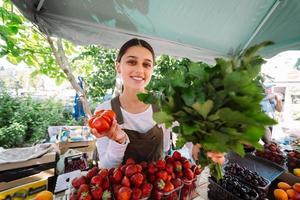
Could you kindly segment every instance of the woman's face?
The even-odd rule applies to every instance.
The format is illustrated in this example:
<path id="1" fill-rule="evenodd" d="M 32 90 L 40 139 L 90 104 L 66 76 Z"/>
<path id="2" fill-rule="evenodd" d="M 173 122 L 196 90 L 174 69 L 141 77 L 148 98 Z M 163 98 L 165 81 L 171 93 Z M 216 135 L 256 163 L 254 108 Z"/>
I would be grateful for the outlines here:
<path id="1" fill-rule="evenodd" d="M 116 63 L 116 67 L 117 73 L 120 73 L 122 80 L 124 88 L 132 89 L 140 91 L 143 91 L 144 89 L 149 83 L 150 82 L 153 70 L 153 57 L 150 51 L 147 49 L 143 47 L 139 46 L 133 46 L 129 48 L 128 48 L 126 52 L 122 57 L 120 61 Z"/>

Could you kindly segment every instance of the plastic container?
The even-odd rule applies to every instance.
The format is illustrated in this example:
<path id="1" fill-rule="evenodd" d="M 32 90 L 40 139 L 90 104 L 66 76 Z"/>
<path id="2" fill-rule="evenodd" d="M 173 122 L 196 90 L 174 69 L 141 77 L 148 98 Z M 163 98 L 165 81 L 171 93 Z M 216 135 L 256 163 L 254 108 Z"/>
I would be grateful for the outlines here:
<path id="1" fill-rule="evenodd" d="M 181 190 L 180 200 L 187 200 L 195 198 L 197 196 L 195 192 L 196 190 L 197 184 L 196 186 L 197 178 L 195 178 L 191 180 L 183 180 L 182 183 L 183 181 L 183 186 Z"/>
<path id="2" fill-rule="evenodd" d="M 66 173 L 77 170 L 86 170 L 88 169 L 87 154 L 85 153 L 80 154 L 71 156 L 65 158 L 64 163 L 64 173 Z"/>
<path id="3" fill-rule="evenodd" d="M 288 151 L 287 162 L 286 164 L 289 171 L 292 172 L 293 172 L 293 169 L 296 168 L 300 168 L 300 152 L 295 150 L 291 150 L 293 151 Z"/>
<path id="4" fill-rule="evenodd" d="M 255 155 L 271 161 L 281 166 L 283 166 L 285 163 L 285 157 L 283 153 L 279 153 L 274 151 L 271 151 L 267 149 L 263 150 L 265 151 L 257 151 L 256 150 Z"/>
<path id="5" fill-rule="evenodd" d="M 234 194 L 228 191 L 224 188 L 221 187 L 214 179 L 210 177 L 209 179 L 208 192 L 208 198 L 212 200 L 221 200 L 219 199 L 226 200 L 242 200 L 242 198 L 240 198 Z M 256 193 L 255 197 L 251 199 L 253 200 L 257 200 L 259 197 L 260 196 Z"/>
<path id="6" fill-rule="evenodd" d="M 183 186 L 183 183 L 182 185 L 176 188 L 172 191 L 166 193 L 162 192 L 158 192 L 159 196 L 161 196 L 161 198 L 159 199 L 164 200 L 179 200 L 181 195 L 181 191 Z M 157 199 L 155 198 L 150 198 L 153 199 Z"/>

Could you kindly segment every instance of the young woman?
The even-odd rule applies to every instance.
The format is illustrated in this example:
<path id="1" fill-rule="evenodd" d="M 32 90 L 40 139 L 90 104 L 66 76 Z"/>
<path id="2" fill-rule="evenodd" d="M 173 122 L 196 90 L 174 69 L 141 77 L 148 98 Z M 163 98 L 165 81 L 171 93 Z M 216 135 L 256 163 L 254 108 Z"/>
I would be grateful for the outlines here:
<path id="1" fill-rule="evenodd" d="M 150 161 L 159 159 L 171 148 L 170 129 L 165 129 L 164 125 L 158 125 L 153 119 L 153 113 L 159 110 L 153 105 L 146 104 L 138 100 L 137 94 L 145 91 L 145 87 L 149 84 L 153 71 L 155 56 L 153 48 L 146 41 L 134 38 L 128 41 L 120 48 L 116 63 L 116 70 L 122 81 L 123 89 L 120 95 L 99 105 L 96 110 L 107 109 L 111 109 L 116 113 L 117 117 L 113 123 L 109 131 L 100 135 L 94 128 L 92 131 L 97 138 L 96 144 L 98 152 L 101 167 L 108 168 L 117 166 L 129 157 L 133 158 L 137 161 Z M 223 154 L 212 154 L 213 160 L 220 159 L 224 159 Z M 193 152 L 197 153 L 199 146 L 195 145 Z"/>

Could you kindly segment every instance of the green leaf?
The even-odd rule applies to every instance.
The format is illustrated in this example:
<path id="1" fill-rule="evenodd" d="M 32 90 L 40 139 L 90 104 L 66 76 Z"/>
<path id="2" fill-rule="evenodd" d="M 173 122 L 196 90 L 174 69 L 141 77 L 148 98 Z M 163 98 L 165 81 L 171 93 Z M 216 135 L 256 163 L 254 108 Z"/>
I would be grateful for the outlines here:
<path id="1" fill-rule="evenodd" d="M 161 123 L 165 123 L 170 122 L 168 123 L 169 127 L 168 125 L 167 128 L 170 127 L 169 123 L 173 122 L 174 120 L 174 118 L 170 115 L 165 112 L 161 111 L 159 112 L 155 112 L 153 115 L 154 120 L 158 123 L 160 124 Z"/>
<path id="2" fill-rule="evenodd" d="M 190 106 L 194 103 L 196 96 L 194 91 L 193 88 L 190 87 L 183 91 L 183 94 L 181 96 L 184 101 L 186 105 Z"/>
<path id="3" fill-rule="evenodd" d="M 233 67 L 231 61 L 227 61 L 222 58 L 217 58 L 215 59 L 218 65 L 220 65 L 221 69 L 223 73 L 224 74 L 228 74 L 232 73 L 233 69 Z"/>
<path id="4" fill-rule="evenodd" d="M 237 143 L 239 142 L 235 143 L 232 147 L 232 150 L 237 153 L 241 156 L 243 157 L 245 154 L 244 147 L 242 143 Z"/>
<path id="5" fill-rule="evenodd" d="M 150 93 L 138 93 L 137 96 L 140 101 L 142 101 L 147 104 L 155 104 L 156 102 L 156 98 Z"/>
<path id="6" fill-rule="evenodd" d="M 255 121 L 252 119 L 248 117 L 242 113 L 238 111 L 234 111 L 229 108 L 223 108 L 219 110 L 218 110 L 216 114 L 218 115 L 220 119 L 226 122 L 228 122 L 238 124 L 238 123 L 245 124 L 255 124 Z"/>
<path id="7" fill-rule="evenodd" d="M 213 107 L 214 103 L 212 100 L 208 100 L 202 104 L 198 102 L 194 103 L 192 106 L 205 120 L 207 117 L 207 116 Z"/>
<path id="8" fill-rule="evenodd" d="M 259 44 L 255 45 L 251 47 L 246 50 L 243 56 L 246 57 L 250 57 L 255 55 L 261 48 L 274 44 L 272 41 L 266 41 L 264 42 L 263 42 Z"/>
<path id="9" fill-rule="evenodd" d="M 191 135 L 195 132 L 198 131 L 199 127 L 195 124 L 193 125 L 183 124 L 182 126 L 182 130 L 184 135 Z"/>
<path id="10" fill-rule="evenodd" d="M 251 79 L 247 74 L 241 71 L 235 71 L 231 73 L 226 75 L 224 79 L 224 86 L 227 91 L 239 91 L 241 87 L 242 88 L 250 84 L 252 80 Z"/>

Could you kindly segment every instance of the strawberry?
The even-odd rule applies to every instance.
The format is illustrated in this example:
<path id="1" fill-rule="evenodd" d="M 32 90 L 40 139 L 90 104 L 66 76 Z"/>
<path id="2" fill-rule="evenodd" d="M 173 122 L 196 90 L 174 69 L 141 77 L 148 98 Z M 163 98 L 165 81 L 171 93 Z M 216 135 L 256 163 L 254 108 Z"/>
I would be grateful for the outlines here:
<path id="1" fill-rule="evenodd" d="M 153 183 L 156 179 L 155 175 L 153 174 L 149 174 L 148 177 L 149 182 Z"/>
<path id="2" fill-rule="evenodd" d="M 156 189 L 161 190 L 163 190 L 164 186 L 165 188 L 165 183 L 162 179 L 158 179 L 155 181 L 155 185 Z"/>
<path id="3" fill-rule="evenodd" d="M 116 184 L 114 185 L 113 186 L 113 193 L 116 195 L 121 187 L 122 187 L 122 185 Z"/>
<path id="4" fill-rule="evenodd" d="M 126 176 L 125 175 L 122 179 L 121 184 L 126 187 L 130 187 L 130 181 L 128 177 Z"/>
<path id="5" fill-rule="evenodd" d="M 116 168 L 110 168 L 109 171 L 109 175 L 113 175 L 113 173 L 115 169 Z"/>
<path id="6" fill-rule="evenodd" d="M 132 158 L 128 158 L 125 163 L 127 165 L 131 164 L 135 164 L 136 163 L 134 159 Z"/>
<path id="7" fill-rule="evenodd" d="M 172 179 L 171 181 L 174 186 L 174 188 L 177 188 L 181 186 L 182 184 L 182 182 L 180 178 L 175 178 L 177 179 Z"/>
<path id="8" fill-rule="evenodd" d="M 79 199 L 80 200 L 92 200 L 92 197 L 89 192 L 85 192 L 83 193 L 82 193 Z"/>
<path id="9" fill-rule="evenodd" d="M 177 172 L 181 172 L 182 170 L 182 165 L 180 161 L 175 161 L 173 165 L 173 167 L 176 173 Z"/>
<path id="10" fill-rule="evenodd" d="M 172 174 L 173 172 L 173 164 L 169 163 L 167 163 L 165 169 L 166 170 L 168 174 Z"/>
<path id="11" fill-rule="evenodd" d="M 111 192 L 107 190 L 104 190 L 103 194 L 102 195 L 102 200 L 111 200 L 112 198 Z"/>
<path id="12" fill-rule="evenodd" d="M 166 181 L 165 183 L 165 187 L 163 188 L 163 192 L 169 192 L 174 190 L 174 186 L 170 181 Z"/>
<path id="13" fill-rule="evenodd" d="M 141 199 L 142 193 L 141 189 L 137 188 L 134 188 L 132 191 L 132 198 L 130 199 L 134 200 L 138 200 Z"/>
<path id="14" fill-rule="evenodd" d="M 130 200 L 132 192 L 132 190 L 128 187 L 123 187 L 125 186 L 121 187 L 118 191 L 116 197 L 117 195 L 117 200 Z"/>
<path id="15" fill-rule="evenodd" d="M 90 191 L 89 185 L 85 184 L 84 184 L 80 185 L 80 186 L 77 191 L 77 195 L 80 197 L 82 194 L 83 193 L 89 193 Z"/>
<path id="16" fill-rule="evenodd" d="M 153 186 L 151 183 L 143 183 L 141 187 L 142 193 L 142 198 L 147 197 L 148 197 L 152 194 L 151 193 Z"/>
<path id="17" fill-rule="evenodd" d="M 102 182 L 102 186 L 103 190 L 106 190 L 110 188 L 110 182 L 108 177 L 105 177 Z"/>
<path id="18" fill-rule="evenodd" d="M 85 176 L 81 176 L 74 178 L 72 181 L 72 186 L 76 189 L 77 189 L 81 186 L 80 185 L 87 183 L 86 178 Z"/>
<path id="19" fill-rule="evenodd" d="M 188 159 L 182 156 L 180 159 L 181 163 L 183 163 Z"/>
<path id="20" fill-rule="evenodd" d="M 203 169 L 199 166 L 198 165 L 195 169 L 194 173 L 196 174 L 194 175 L 199 175 L 202 171 Z"/>
<path id="21" fill-rule="evenodd" d="M 165 169 L 166 163 L 164 160 L 158 160 L 156 163 L 156 167 L 159 169 Z"/>
<path id="22" fill-rule="evenodd" d="M 185 169 L 183 170 L 184 178 L 185 176 L 188 180 L 192 180 L 194 178 L 194 174 L 191 169 Z"/>
<path id="23" fill-rule="evenodd" d="M 109 174 L 109 170 L 107 169 L 101 169 L 98 173 L 99 176 L 103 178 L 107 177 Z"/>
<path id="24" fill-rule="evenodd" d="M 181 153 L 177 151 L 175 151 L 172 156 L 175 160 L 179 161 L 181 158 Z"/>
<path id="25" fill-rule="evenodd" d="M 73 193 L 70 195 L 70 196 L 69 200 L 78 200 L 78 198 L 77 194 Z"/>
<path id="26" fill-rule="evenodd" d="M 172 179 L 172 175 L 168 174 L 167 177 L 167 181 L 170 181 Z"/>
<path id="27" fill-rule="evenodd" d="M 168 178 L 168 173 L 166 171 L 162 170 L 158 171 L 156 174 L 156 178 L 158 178 L 159 180 L 159 178 L 163 180 L 164 181 L 166 181 Z"/>
<path id="28" fill-rule="evenodd" d="M 136 165 L 130 164 L 132 165 L 128 165 L 126 168 L 125 172 L 125 176 L 129 177 L 129 178 L 134 174 L 138 172 L 138 169 Z"/>
<path id="29" fill-rule="evenodd" d="M 144 181 L 144 177 L 141 173 L 137 173 L 133 175 L 132 175 L 130 179 L 131 183 L 136 187 L 140 187 L 140 186 L 143 182 Z"/>
<path id="30" fill-rule="evenodd" d="M 101 187 L 97 185 L 96 186 L 92 186 L 91 189 L 91 194 L 94 200 L 100 200 L 102 197 L 103 191 Z"/>
<path id="31" fill-rule="evenodd" d="M 103 178 L 98 175 L 93 177 L 92 178 L 90 183 L 93 185 L 101 186 L 103 181 Z"/>
<path id="32" fill-rule="evenodd" d="M 191 163 L 187 160 L 185 160 L 182 165 L 184 167 L 182 168 L 189 169 L 191 168 Z"/>
<path id="33" fill-rule="evenodd" d="M 180 172 L 176 172 L 175 175 L 176 178 L 180 178 L 183 177 L 183 172 L 181 170 Z"/>
<path id="34" fill-rule="evenodd" d="M 143 161 L 139 164 L 141 165 L 143 170 L 147 168 L 148 164 L 146 161 Z"/>
<path id="35" fill-rule="evenodd" d="M 168 163 L 173 164 L 175 160 L 174 159 L 174 158 L 170 156 L 166 156 L 165 161 L 166 159 L 166 163 Z"/>
<path id="36" fill-rule="evenodd" d="M 113 175 L 113 179 L 114 183 L 120 183 L 123 175 L 121 170 L 118 168 L 117 167 L 114 171 Z"/>
<path id="37" fill-rule="evenodd" d="M 96 167 L 94 167 L 88 171 L 86 175 L 86 177 L 89 181 L 93 176 L 96 176 L 98 172 L 98 168 Z"/>
<path id="38" fill-rule="evenodd" d="M 157 170 L 156 165 L 155 167 L 154 163 L 149 163 L 148 166 L 148 171 L 150 174 L 154 174 Z"/>
<path id="39" fill-rule="evenodd" d="M 123 174 L 125 174 L 126 167 L 129 165 L 124 164 L 126 165 L 121 166 L 121 168 L 120 168 Z"/>
<path id="40" fill-rule="evenodd" d="M 143 169 L 141 165 L 140 164 L 136 164 L 137 170 L 137 172 L 142 172 Z"/>
<path id="41" fill-rule="evenodd" d="M 163 193 L 161 191 L 157 190 L 155 190 L 154 193 L 154 200 L 161 200 L 163 196 Z"/>

